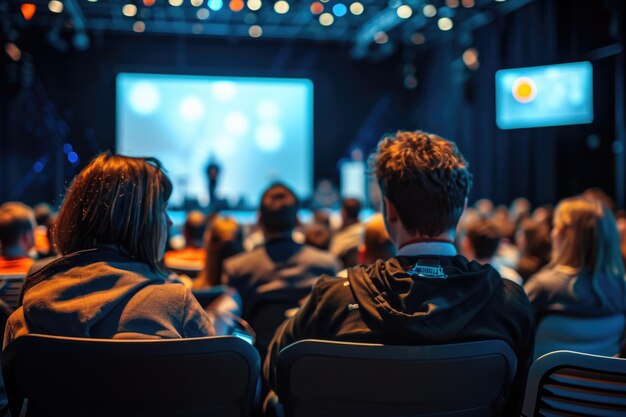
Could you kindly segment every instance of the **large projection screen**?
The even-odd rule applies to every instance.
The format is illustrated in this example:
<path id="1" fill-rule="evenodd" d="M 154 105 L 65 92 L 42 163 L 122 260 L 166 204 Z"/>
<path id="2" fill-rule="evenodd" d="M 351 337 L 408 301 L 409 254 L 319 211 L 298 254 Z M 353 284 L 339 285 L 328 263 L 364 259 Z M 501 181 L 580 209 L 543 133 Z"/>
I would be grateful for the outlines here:
<path id="1" fill-rule="evenodd" d="M 216 193 L 217 198 L 227 201 L 230 207 L 256 207 L 263 189 L 273 182 L 282 182 L 292 187 L 299 197 L 308 198 L 312 194 L 313 144 L 313 83 L 307 79 L 252 78 L 128 73 L 119 73 L 117 77 L 117 153 L 130 156 L 154 156 L 163 163 L 174 185 L 170 206 L 181 206 L 187 200 L 196 201 L 202 206 L 209 205 L 209 190 L 207 172 L 209 165 L 217 166 L 219 171 Z"/>

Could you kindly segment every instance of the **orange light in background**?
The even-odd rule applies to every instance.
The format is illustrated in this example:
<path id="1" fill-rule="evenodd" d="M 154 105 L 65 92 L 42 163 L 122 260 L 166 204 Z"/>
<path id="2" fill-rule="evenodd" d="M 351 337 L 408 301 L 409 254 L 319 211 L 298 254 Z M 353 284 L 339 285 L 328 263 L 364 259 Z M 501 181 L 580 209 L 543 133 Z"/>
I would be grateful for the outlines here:
<path id="1" fill-rule="evenodd" d="M 315 2 L 313 2 L 310 7 L 310 10 L 312 14 L 317 15 L 321 14 L 324 10 L 324 8 L 323 4 L 317 1 Z"/>
<path id="2" fill-rule="evenodd" d="M 234 12 L 238 12 L 244 9 L 244 4 L 243 0 L 231 0 L 229 4 L 229 8 Z"/>
<path id="3" fill-rule="evenodd" d="M 20 9 L 23 17 L 26 19 L 24 20 L 30 21 L 33 17 L 36 11 L 36 5 L 34 4 L 29 3 L 26 3 L 22 4 Z"/>
<path id="4" fill-rule="evenodd" d="M 532 102 L 535 98 L 537 93 L 537 89 L 536 85 L 533 80 L 527 77 L 519 77 L 513 84 L 512 90 L 512 94 L 515 100 L 521 103 L 527 103 Z"/>
<path id="5" fill-rule="evenodd" d="M 10 58 L 14 61 L 19 61 L 21 58 L 21 50 L 14 43 L 10 42 L 5 45 L 5 51 Z"/>
<path id="6" fill-rule="evenodd" d="M 155 4 L 156 0 L 143 0 L 143 4 L 148 7 L 153 6 Z"/>

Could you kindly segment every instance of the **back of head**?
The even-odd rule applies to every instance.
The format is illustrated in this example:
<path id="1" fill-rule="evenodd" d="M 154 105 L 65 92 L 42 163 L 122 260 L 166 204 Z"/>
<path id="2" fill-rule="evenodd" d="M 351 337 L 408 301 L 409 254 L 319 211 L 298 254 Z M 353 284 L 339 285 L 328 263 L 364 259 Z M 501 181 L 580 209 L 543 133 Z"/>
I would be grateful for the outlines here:
<path id="1" fill-rule="evenodd" d="M 454 143 L 435 135 L 419 131 L 413 132 L 405 131 L 384 139 L 379 143 L 377 153 L 372 156 L 371 163 L 380 185 L 383 196 L 393 203 L 404 228 L 409 234 L 419 234 L 423 236 L 437 236 L 455 228 L 463 211 L 472 183 L 472 176 L 468 169 L 468 164 Z"/>
<path id="2" fill-rule="evenodd" d="M 206 253 L 205 265 L 194 285 L 198 287 L 203 287 L 212 286 L 220 284 L 224 260 L 239 253 L 243 252 L 241 229 L 238 224 L 234 219 L 227 217 L 215 216 L 212 221 L 207 232 Z"/>
<path id="3" fill-rule="evenodd" d="M 195 210 L 188 213 L 185 224 L 183 230 L 183 234 L 185 238 L 187 246 L 198 248 L 201 248 L 203 245 L 203 238 L 206 226 L 206 218 L 202 212 Z"/>
<path id="4" fill-rule="evenodd" d="M 4 250 L 17 244 L 22 237 L 26 234 L 32 234 L 35 226 L 35 217 L 32 209 L 23 203 L 17 202 L 8 202 L 0 205 L 0 249 Z"/>
<path id="5" fill-rule="evenodd" d="M 363 241 L 363 258 L 362 263 L 369 264 L 374 262 L 378 259 L 387 259 L 393 256 L 395 252 L 395 249 L 385 228 L 384 220 L 382 215 L 379 213 L 373 216 L 367 223 L 365 227 Z"/>
<path id="6" fill-rule="evenodd" d="M 353 223 L 359 221 L 359 216 L 361 209 L 361 204 L 359 200 L 355 198 L 345 198 L 342 203 L 342 215 L 344 222 Z"/>
<path id="7" fill-rule="evenodd" d="M 329 227 L 324 224 L 314 222 L 306 227 L 304 231 L 305 239 L 305 243 L 312 246 L 322 250 L 328 250 L 330 245 L 331 233 Z"/>
<path id="8" fill-rule="evenodd" d="M 554 227 L 553 236 L 558 236 L 554 242 L 551 265 L 566 265 L 576 268 L 592 279 L 593 288 L 596 294 L 605 305 L 623 309 L 625 293 L 624 268 L 621 256 L 619 236 L 614 218 L 610 210 L 598 200 L 590 200 L 578 197 L 562 200 L 557 207 L 554 218 Z M 619 306 L 614 305 L 616 297 L 621 298 Z"/>
<path id="9" fill-rule="evenodd" d="M 163 171 L 158 160 L 151 158 L 137 158 L 111 154 L 107 152 L 96 157 L 75 177 L 67 192 L 62 206 L 59 212 L 54 232 L 55 244 L 62 255 L 104 245 L 113 245 L 124 250 L 137 259 L 148 264 L 156 271 L 160 271 L 159 263 L 164 251 L 168 225 L 168 219 L 165 211 L 166 205 L 172 190 L 172 184 Z"/>
<path id="10" fill-rule="evenodd" d="M 494 256 L 498 248 L 502 234 L 497 224 L 493 221 L 482 218 L 468 225 L 466 233 L 466 236 L 472 248 L 476 258 L 482 260 L 489 260 Z"/>
<path id="11" fill-rule="evenodd" d="M 45 203 L 39 203 L 34 208 L 34 213 L 37 225 L 42 226 L 46 226 L 53 214 L 52 209 L 49 204 Z"/>
<path id="12" fill-rule="evenodd" d="M 550 232 L 548 226 L 543 222 L 537 221 L 530 219 L 525 219 L 520 226 L 519 233 L 523 237 L 524 245 L 519 245 L 522 255 L 532 256 L 542 260 L 548 261 L 550 256 L 551 244 Z"/>
<path id="13" fill-rule="evenodd" d="M 260 208 L 259 221 L 267 233 L 284 233 L 289 232 L 296 227 L 297 223 L 298 200 L 294 192 L 285 185 L 276 183 L 270 186 L 262 195 Z"/>

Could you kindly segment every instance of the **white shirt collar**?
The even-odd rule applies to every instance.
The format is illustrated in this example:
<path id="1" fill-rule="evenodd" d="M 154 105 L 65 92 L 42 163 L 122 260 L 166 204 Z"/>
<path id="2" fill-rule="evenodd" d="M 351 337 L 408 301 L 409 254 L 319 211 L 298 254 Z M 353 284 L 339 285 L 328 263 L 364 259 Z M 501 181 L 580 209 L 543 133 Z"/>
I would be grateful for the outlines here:
<path id="1" fill-rule="evenodd" d="M 396 256 L 404 256 L 408 257 L 425 255 L 446 256 L 456 256 L 457 252 L 456 247 L 450 242 L 417 242 L 405 246 L 398 250 Z"/>

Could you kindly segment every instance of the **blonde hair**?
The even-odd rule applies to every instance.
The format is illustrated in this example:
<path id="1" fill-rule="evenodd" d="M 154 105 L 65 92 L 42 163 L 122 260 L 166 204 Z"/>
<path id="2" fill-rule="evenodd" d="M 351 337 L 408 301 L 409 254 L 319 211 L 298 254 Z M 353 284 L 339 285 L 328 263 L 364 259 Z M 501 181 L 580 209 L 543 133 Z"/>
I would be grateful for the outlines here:
<path id="1" fill-rule="evenodd" d="M 600 202 L 579 197 L 564 199 L 557 207 L 554 218 L 554 227 L 564 233 L 562 244 L 553 253 L 549 267 L 564 265 L 576 268 L 579 272 L 579 276 L 587 276 L 590 280 L 591 287 L 604 306 L 618 311 L 622 308 L 626 294 L 626 283 L 624 277 L 624 266 L 621 255 L 619 235 L 614 217 L 609 209 Z M 620 301 L 615 300 L 620 297 Z"/>

